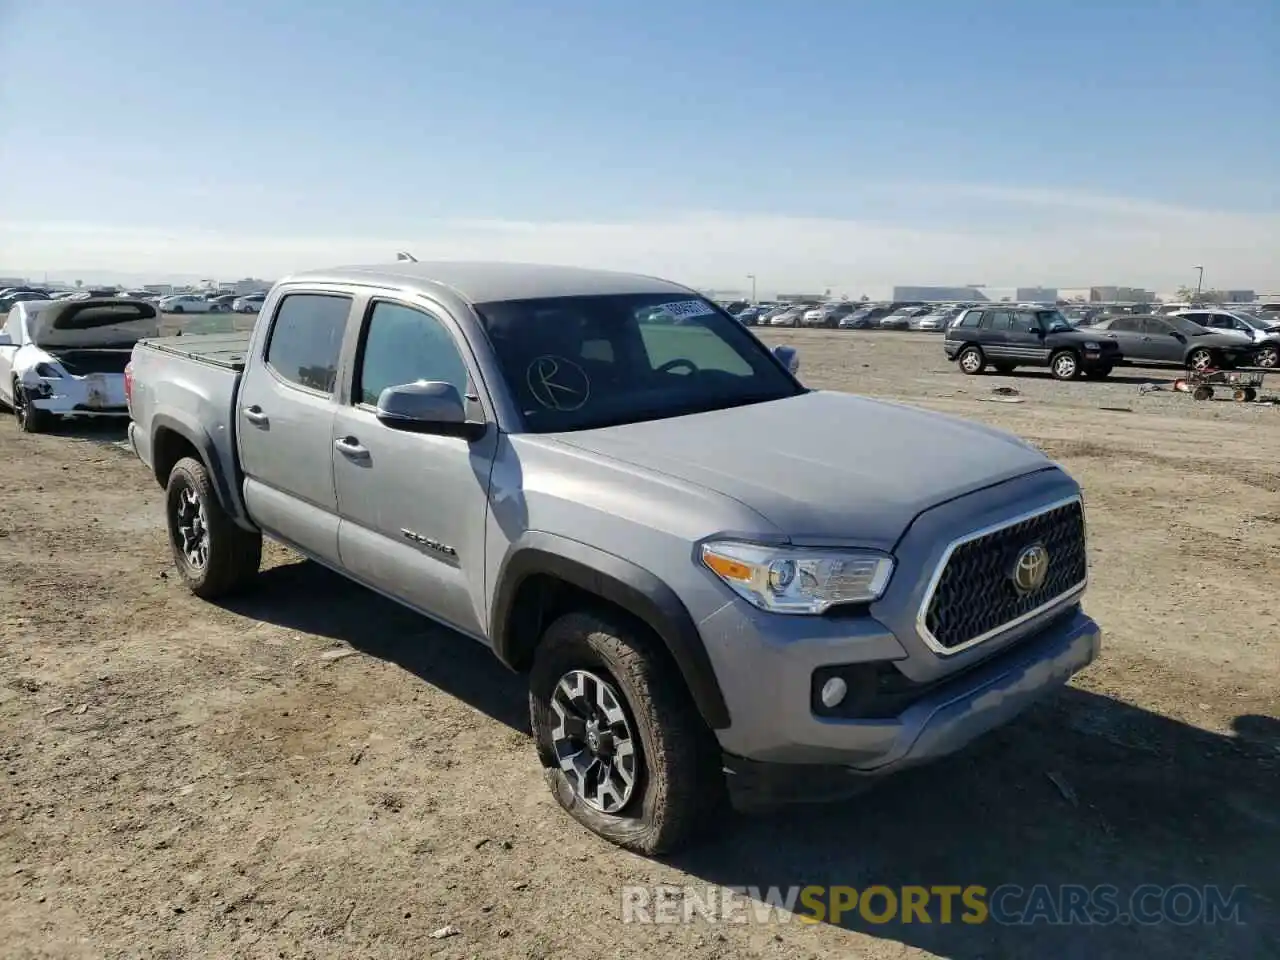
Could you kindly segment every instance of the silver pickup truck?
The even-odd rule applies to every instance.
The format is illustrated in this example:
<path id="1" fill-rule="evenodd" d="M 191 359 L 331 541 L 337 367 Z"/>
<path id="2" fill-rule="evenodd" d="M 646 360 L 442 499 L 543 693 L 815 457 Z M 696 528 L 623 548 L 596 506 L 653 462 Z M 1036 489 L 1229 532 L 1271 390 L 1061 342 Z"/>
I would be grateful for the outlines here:
<path id="1" fill-rule="evenodd" d="M 1080 609 L 1087 578 L 1084 511 L 1078 484 L 1027 442 L 982 425 L 902 405 L 802 387 L 791 366 L 715 305 L 685 286 L 647 277 L 554 266 L 417 262 L 299 274 L 275 285 L 250 334 L 189 336 L 139 342 L 128 370 L 131 444 L 166 492 L 168 530 L 178 571 L 195 594 L 211 600 L 243 586 L 257 574 L 263 534 L 485 645 L 508 667 L 527 674 L 534 744 L 555 797 L 576 820 L 614 842 L 645 854 L 671 850 L 717 826 L 727 803 L 748 807 L 847 794 L 881 776 L 952 752 L 1055 690 L 1099 654 L 1100 630 Z"/>

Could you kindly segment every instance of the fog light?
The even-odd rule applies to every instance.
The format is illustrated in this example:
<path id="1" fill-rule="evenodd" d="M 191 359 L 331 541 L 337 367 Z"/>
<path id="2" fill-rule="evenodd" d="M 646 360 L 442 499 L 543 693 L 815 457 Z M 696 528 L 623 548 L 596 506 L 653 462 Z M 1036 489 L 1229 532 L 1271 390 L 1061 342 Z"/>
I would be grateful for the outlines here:
<path id="1" fill-rule="evenodd" d="M 839 705 L 846 696 L 848 689 L 846 681 L 839 677 L 833 677 L 824 683 L 820 692 L 821 702 L 828 708 L 833 708 Z"/>

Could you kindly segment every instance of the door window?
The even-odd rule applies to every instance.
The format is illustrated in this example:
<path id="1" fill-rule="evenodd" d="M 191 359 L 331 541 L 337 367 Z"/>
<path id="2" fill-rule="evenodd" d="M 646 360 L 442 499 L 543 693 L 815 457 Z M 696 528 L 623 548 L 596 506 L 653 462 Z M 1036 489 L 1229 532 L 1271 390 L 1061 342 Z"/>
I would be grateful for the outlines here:
<path id="1" fill-rule="evenodd" d="M 1014 329 L 1014 319 L 1012 314 L 1007 311 L 988 311 L 985 313 L 983 327 L 989 330 L 1001 332 L 1006 332 Z"/>
<path id="2" fill-rule="evenodd" d="M 384 301 L 375 303 L 365 329 L 357 383 L 352 395 L 357 403 L 376 405 L 381 392 L 387 388 L 421 381 L 442 381 L 453 385 L 461 397 L 469 393 L 467 367 L 450 332 L 440 320 L 420 310 Z"/>
<path id="3" fill-rule="evenodd" d="M 266 363 L 281 377 L 294 385 L 331 394 L 334 388 L 341 346 L 351 305 L 350 297 L 322 294 L 290 294 L 283 299 L 276 313 L 266 351 Z"/>
<path id="4" fill-rule="evenodd" d="M 1140 321 L 1131 317 L 1125 317 L 1113 320 L 1107 329 L 1111 332 L 1138 332 L 1141 328 Z"/>

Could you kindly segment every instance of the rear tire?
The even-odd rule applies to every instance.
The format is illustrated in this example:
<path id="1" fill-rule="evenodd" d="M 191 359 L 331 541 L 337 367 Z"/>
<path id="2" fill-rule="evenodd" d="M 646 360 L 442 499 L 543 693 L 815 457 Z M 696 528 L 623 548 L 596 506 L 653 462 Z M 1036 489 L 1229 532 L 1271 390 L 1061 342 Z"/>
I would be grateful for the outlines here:
<path id="1" fill-rule="evenodd" d="M 1211 368 L 1214 364 L 1214 359 L 1212 354 L 1208 349 L 1202 348 L 1197 348 L 1188 354 L 1186 362 L 1187 369 L 1192 371 L 1199 372 Z"/>
<path id="2" fill-rule="evenodd" d="M 1050 370 L 1053 377 L 1058 380 L 1069 381 L 1079 379 L 1081 372 L 1081 365 L 1078 357 L 1072 350 L 1061 350 L 1053 355 L 1050 359 Z"/>
<path id="3" fill-rule="evenodd" d="M 175 314 L 183 314 L 186 310 L 180 305 L 178 305 L 173 307 L 171 312 Z"/>
<path id="4" fill-rule="evenodd" d="M 962 349 L 957 357 L 957 362 L 961 371 L 967 375 L 979 375 L 986 369 L 987 363 L 984 353 L 979 347 L 970 345 Z"/>
<path id="5" fill-rule="evenodd" d="M 221 506 L 206 468 L 198 459 L 188 457 L 179 460 L 170 473 L 166 487 L 166 524 L 176 567 L 181 578 L 193 594 L 207 600 L 213 600 L 232 593 L 241 588 L 257 574 L 261 560 L 262 539 L 260 533 L 248 531 L 236 524 Z"/>
<path id="6" fill-rule="evenodd" d="M 567 614 L 549 625 L 537 649 L 530 677 L 529 701 L 531 725 L 539 758 L 556 801 L 582 826 L 619 846 L 648 856 L 672 851 L 708 836 L 723 822 L 727 796 L 718 743 L 697 710 L 673 661 L 654 636 L 621 618 L 586 611 Z M 597 777 L 602 769 L 609 772 L 610 791 L 601 791 Z M 620 744 L 630 744 L 624 756 Z M 605 732 L 592 739 L 592 730 Z"/>
<path id="7" fill-rule="evenodd" d="M 1268 369 L 1274 369 L 1280 366 L 1280 346 L 1273 344 L 1265 344 L 1255 353 L 1254 362 L 1256 366 Z"/>

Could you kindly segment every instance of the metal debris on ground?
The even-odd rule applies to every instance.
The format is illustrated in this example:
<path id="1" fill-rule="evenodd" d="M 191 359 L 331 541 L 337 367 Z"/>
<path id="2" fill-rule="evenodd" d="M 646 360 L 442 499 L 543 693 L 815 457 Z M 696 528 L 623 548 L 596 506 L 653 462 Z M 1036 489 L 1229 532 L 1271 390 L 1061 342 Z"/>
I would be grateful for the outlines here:
<path id="1" fill-rule="evenodd" d="M 355 655 L 358 651 L 351 648 L 339 648 L 328 650 L 320 654 L 319 658 L 326 661 L 335 661 L 350 656 Z"/>
<path id="2" fill-rule="evenodd" d="M 1170 388 L 1164 383 L 1150 383 L 1143 383 L 1138 385 L 1138 394 L 1143 395 L 1152 392 L 1164 391 Z"/>
<path id="3" fill-rule="evenodd" d="M 1007 386 L 1000 386 L 992 389 L 991 393 L 994 395 L 1003 396 L 1020 396 L 1019 391 L 1015 388 Z"/>

